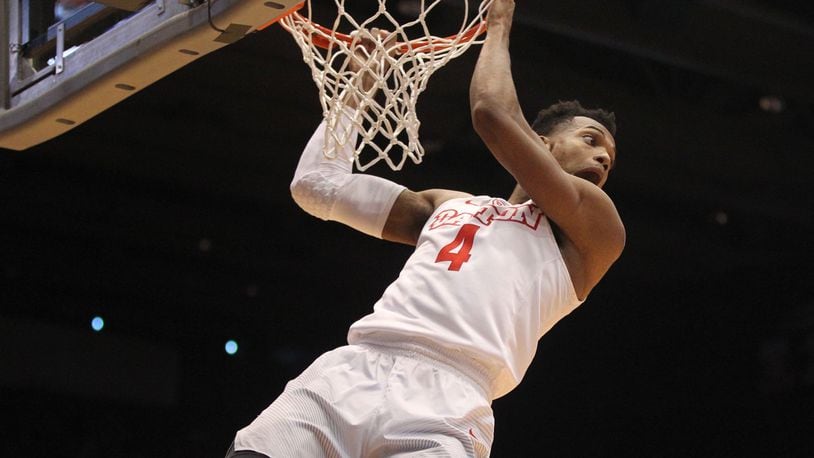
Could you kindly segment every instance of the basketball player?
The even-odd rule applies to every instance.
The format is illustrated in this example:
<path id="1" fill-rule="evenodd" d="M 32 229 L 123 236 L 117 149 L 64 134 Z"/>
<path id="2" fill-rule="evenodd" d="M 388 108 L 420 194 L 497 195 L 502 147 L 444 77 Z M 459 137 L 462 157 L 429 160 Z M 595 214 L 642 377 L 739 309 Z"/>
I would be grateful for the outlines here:
<path id="1" fill-rule="evenodd" d="M 288 383 L 283 393 L 248 426 L 238 432 L 227 456 L 315 457 L 408 456 L 488 456 L 493 438 L 492 400 L 509 392 L 520 382 L 536 351 L 538 339 L 560 319 L 581 304 L 623 250 L 625 231 L 613 203 L 602 190 L 615 159 L 614 116 L 602 110 L 586 110 L 576 102 L 560 103 L 540 112 L 533 126 L 529 126 L 522 115 L 510 71 L 509 40 L 514 4 L 513 0 L 496 0 L 489 11 L 488 31 L 471 84 L 471 108 L 474 127 L 501 165 L 516 178 L 518 185 L 508 200 L 438 189 L 415 192 L 377 177 L 352 173 L 352 146 L 346 146 L 341 159 L 326 159 L 322 153 L 325 125 L 319 127 L 304 151 L 291 186 L 294 199 L 304 210 L 320 218 L 339 221 L 373 236 L 417 246 L 398 278 L 388 287 L 370 314 L 351 325 L 347 345 L 322 355 L 297 378 Z"/>

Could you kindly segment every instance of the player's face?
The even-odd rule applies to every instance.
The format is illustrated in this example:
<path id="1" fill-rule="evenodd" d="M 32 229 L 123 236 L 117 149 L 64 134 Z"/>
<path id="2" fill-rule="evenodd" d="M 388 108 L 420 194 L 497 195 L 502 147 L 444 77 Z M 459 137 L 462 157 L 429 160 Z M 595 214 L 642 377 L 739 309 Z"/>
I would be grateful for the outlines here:
<path id="1" fill-rule="evenodd" d="M 552 154 L 567 173 L 587 180 L 600 187 L 604 186 L 615 161 L 616 157 L 616 147 L 615 140 L 609 131 L 600 123 L 592 118 L 577 116 L 567 123 L 561 125 L 546 139 Z"/>

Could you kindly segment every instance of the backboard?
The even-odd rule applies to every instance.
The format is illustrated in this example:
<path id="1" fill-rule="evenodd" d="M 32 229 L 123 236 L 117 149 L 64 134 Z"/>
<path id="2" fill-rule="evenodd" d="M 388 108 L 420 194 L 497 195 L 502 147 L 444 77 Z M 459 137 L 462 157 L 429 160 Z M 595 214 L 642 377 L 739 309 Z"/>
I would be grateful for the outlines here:
<path id="1" fill-rule="evenodd" d="M 301 7 L 303 0 L 211 0 L 211 4 L 204 0 L 115 0 L 88 2 L 68 17 L 55 18 L 53 1 L 11 0 L 0 2 L 0 134 L 0 147 L 16 150 L 24 150 L 64 133 L 176 70 L 211 52 L 232 43 Z"/>

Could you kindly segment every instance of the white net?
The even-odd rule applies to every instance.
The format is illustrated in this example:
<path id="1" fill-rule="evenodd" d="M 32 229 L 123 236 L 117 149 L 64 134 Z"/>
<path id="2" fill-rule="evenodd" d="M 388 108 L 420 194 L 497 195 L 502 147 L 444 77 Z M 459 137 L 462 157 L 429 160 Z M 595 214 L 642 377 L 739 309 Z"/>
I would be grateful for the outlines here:
<path id="1" fill-rule="evenodd" d="M 393 170 L 400 170 L 408 159 L 417 164 L 421 162 L 424 152 L 419 137 L 420 122 L 416 114 L 416 105 L 420 94 L 426 89 L 429 78 L 437 70 L 475 44 L 483 43 L 478 37 L 485 31 L 485 17 L 492 0 L 463 0 L 435 0 L 365 1 L 367 7 L 376 6 L 375 10 L 360 11 L 359 1 L 333 0 L 334 4 L 312 8 L 312 1 L 308 0 L 302 10 L 283 19 L 281 23 L 294 37 L 301 48 L 305 61 L 312 70 L 330 135 L 326 135 L 324 152 L 327 157 L 335 157 L 335 148 L 341 148 L 351 140 L 351 131 L 339 127 L 339 115 L 349 115 L 362 140 L 355 147 L 356 168 L 363 171 L 383 159 Z M 449 36 L 434 36 L 429 29 L 432 23 L 437 29 L 450 24 L 444 19 L 452 11 L 457 16 Z M 373 89 L 365 90 L 359 80 L 363 75 L 373 81 Z M 376 49 L 360 49 L 358 43 L 364 36 Z M 355 50 L 360 71 L 354 71 L 349 64 Z M 443 22 L 440 26 L 433 23 L 433 13 Z M 388 32 L 380 34 L 370 33 L 375 28 Z"/>

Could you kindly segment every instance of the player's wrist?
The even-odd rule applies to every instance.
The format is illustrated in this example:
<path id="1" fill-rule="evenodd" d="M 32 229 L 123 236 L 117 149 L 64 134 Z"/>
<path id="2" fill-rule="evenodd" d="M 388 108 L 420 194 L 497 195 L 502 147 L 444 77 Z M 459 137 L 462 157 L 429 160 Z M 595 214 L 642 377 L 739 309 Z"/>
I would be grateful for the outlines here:
<path id="1" fill-rule="evenodd" d="M 487 18 L 488 33 L 491 34 L 497 29 L 506 33 L 511 28 L 514 12 L 514 2 L 510 0 L 495 0 L 490 9 Z"/>

